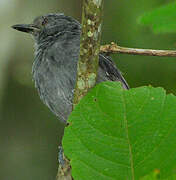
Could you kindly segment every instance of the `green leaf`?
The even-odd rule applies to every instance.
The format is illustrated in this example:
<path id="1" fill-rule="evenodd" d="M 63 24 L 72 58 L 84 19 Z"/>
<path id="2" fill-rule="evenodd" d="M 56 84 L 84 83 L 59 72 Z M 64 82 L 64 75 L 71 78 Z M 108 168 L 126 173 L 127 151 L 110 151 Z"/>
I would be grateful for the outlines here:
<path id="1" fill-rule="evenodd" d="M 153 31 L 156 33 L 163 33 L 176 32 L 176 2 L 174 2 L 156 9 L 153 10 L 153 11 L 146 13 L 141 17 L 139 19 L 139 23 L 144 25 L 148 25 L 152 27 Z"/>
<path id="2" fill-rule="evenodd" d="M 118 82 L 105 82 L 98 85 L 89 92 L 76 107 L 69 119 L 70 124 L 65 130 L 63 144 L 66 156 L 71 160 L 72 172 L 74 180 L 132 180 L 142 178 L 148 174 L 159 170 L 161 179 L 166 177 L 173 173 L 176 163 L 176 97 L 172 95 L 166 95 L 166 92 L 162 88 L 144 87 L 136 88 L 128 90 L 123 90 Z"/>
<path id="3" fill-rule="evenodd" d="M 160 171 L 157 169 L 151 172 L 151 173 L 147 175 L 142 178 L 139 179 L 142 180 L 160 180 Z"/>

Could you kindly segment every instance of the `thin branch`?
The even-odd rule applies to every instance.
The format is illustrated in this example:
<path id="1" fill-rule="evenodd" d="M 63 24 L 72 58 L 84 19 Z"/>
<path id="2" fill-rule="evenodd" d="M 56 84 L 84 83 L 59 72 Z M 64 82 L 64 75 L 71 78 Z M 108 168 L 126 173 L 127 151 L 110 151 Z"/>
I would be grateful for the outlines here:
<path id="1" fill-rule="evenodd" d="M 100 47 L 100 51 L 106 53 L 113 53 L 126 54 L 137 55 L 152 56 L 169 57 L 176 57 L 176 51 L 172 50 L 159 50 L 147 49 L 143 49 L 131 48 L 123 47 L 119 46 L 113 42 L 109 45 L 104 45 Z"/>

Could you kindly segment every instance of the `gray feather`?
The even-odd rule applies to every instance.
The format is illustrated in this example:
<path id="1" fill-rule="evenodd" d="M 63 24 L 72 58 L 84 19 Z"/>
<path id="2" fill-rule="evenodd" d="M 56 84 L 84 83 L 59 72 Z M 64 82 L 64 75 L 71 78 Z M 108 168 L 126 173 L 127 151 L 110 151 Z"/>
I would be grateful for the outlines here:
<path id="1" fill-rule="evenodd" d="M 33 65 L 33 76 L 35 83 L 35 85 L 39 92 L 40 98 L 61 121 L 66 122 L 67 119 L 72 109 L 72 102 L 74 89 L 76 81 L 77 68 L 77 64 L 79 56 L 80 36 L 81 32 L 80 25 L 77 21 L 72 18 L 61 15 L 46 15 L 47 18 L 52 17 L 51 19 L 55 19 L 55 21 L 50 23 L 50 27 L 49 25 L 42 33 L 35 38 L 37 43 L 36 48 L 35 59 Z M 125 80 L 111 59 L 111 58 L 103 54 L 99 54 L 99 66 L 97 83 L 108 80 L 113 81 L 120 81 L 125 89 L 129 88 Z"/>

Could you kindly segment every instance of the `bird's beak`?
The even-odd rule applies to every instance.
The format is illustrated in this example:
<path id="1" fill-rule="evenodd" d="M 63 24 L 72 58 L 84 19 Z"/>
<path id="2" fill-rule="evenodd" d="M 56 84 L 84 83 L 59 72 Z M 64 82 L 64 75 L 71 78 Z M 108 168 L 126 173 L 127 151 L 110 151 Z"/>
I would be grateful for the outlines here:
<path id="1" fill-rule="evenodd" d="M 13 25 L 12 28 L 16 29 L 16 30 L 28 33 L 32 33 L 36 31 L 40 31 L 40 28 L 36 26 L 33 24 L 16 24 L 18 25 Z"/>

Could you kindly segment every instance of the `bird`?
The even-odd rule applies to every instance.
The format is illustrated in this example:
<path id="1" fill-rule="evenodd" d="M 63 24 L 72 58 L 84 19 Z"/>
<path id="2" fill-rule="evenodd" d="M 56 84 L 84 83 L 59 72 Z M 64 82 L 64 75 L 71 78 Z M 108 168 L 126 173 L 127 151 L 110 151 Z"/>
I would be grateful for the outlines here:
<path id="1" fill-rule="evenodd" d="M 58 118 L 61 122 L 66 123 L 69 116 L 72 110 L 73 99 L 77 73 L 77 65 L 79 57 L 80 47 L 81 28 L 81 24 L 77 20 L 70 16 L 67 16 L 62 13 L 51 13 L 36 17 L 31 24 L 18 24 L 11 26 L 16 30 L 27 33 L 32 35 L 35 43 L 35 50 L 34 61 L 32 67 L 32 73 L 35 84 L 41 99 Z M 97 78 L 96 84 L 105 81 L 119 81 L 124 89 L 130 89 L 126 81 L 117 67 L 110 56 L 99 52 L 99 62 Z"/>

